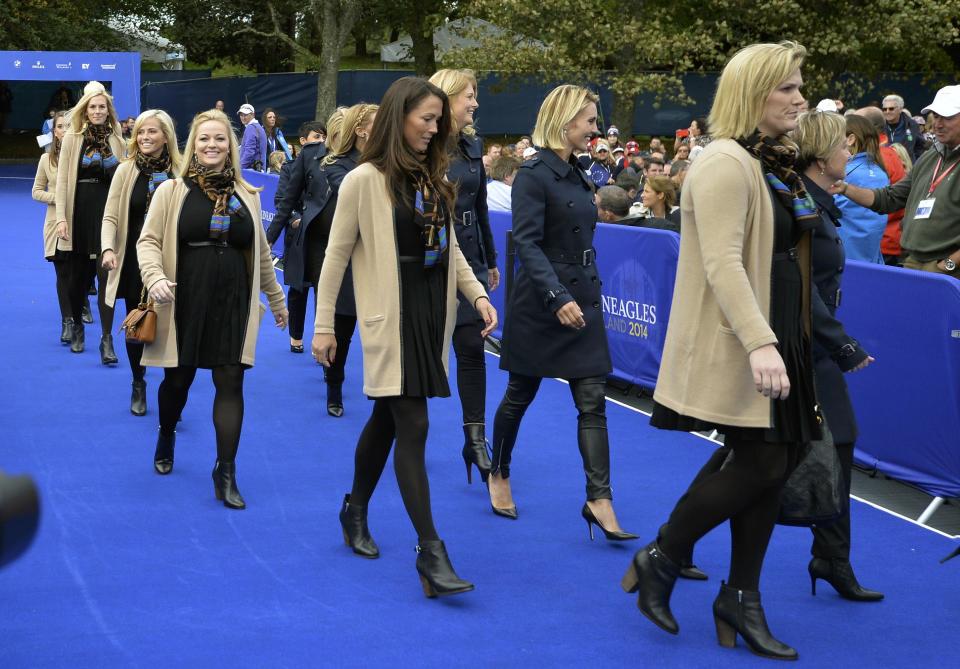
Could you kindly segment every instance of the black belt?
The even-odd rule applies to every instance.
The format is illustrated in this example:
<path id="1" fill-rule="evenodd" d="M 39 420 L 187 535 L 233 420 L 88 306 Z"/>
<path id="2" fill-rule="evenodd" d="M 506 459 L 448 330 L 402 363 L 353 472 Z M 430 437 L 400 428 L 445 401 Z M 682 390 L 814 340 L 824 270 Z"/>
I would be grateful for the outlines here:
<path id="1" fill-rule="evenodd" d="M 399 255 L 398 259 L 400 263 L 423 263 L 425 258 L 422 256 L 411 256 Z"/>
<path id="2" fill-rule="evenodd" d="M 578 265 L 586 267 L 595 263 L 596 257 L 596 252 L 593 248 L 582 250 L 570 250 L 542 247 L 541 250 L 549 261 L 558 263 Z"/>
<path id="3" fill-rule="evenodd" d="M 87 183 L 96 184 L 101 182 L 101 178 L 85 178 L 83 179 L 78 179 L 77 183 Z"/>
<path id="4" fill-rule="evenodd" d="M 227 242 L 223 240 L 214 240 L 209 240 L 194 242 L 187 242 L 187 246 L 196 248 L 203 247 L 219 247 L 223 248 L 228 246 Z"/>
<path id="5" fill-rule="evenodd" d="M 773 260 L 788 260 L 796 262 L 798 259 L 798 252 L 796 248 L 790 248 L 787 252 L 773 253 Z"/>

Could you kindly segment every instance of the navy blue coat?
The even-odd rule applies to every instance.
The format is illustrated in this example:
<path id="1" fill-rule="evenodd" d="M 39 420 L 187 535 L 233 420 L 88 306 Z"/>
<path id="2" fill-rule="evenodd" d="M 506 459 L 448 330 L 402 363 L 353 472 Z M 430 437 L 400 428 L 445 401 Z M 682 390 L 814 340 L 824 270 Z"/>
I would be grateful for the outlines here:
<path id="1" fill-rule="evenodd" d="M 331 190 L 327 182 L 327 177 L 320 164 L 326 153 L 326 145 L 318 142 L 304 146 L 294 163 L 282 195 L 277 205 L 277 210 L 273 221 L 267 231 L 267 239 L 272 245 L 279 236 L 281 230 L 285 230 L 284 283 L 298 290 L 302 290 L 304 270 L 304 247 L 307 229 L 317 218 L 326 205 L 331 195 Z M 301 222 L 297 229 L 292 229 L 288 224 L 297 217 L 293 215 L 298 207 L 302 207 Z"/>
<path id="2" fill-rule="evenodd" d="M 346 175 L 357 167 L 361 153 L 357 149 L 353 149 L 350 153 L 336 158 L 334 162 L 325 167 L 328 184 L 331 190 L 331 196 L 327 206 L 335 208 L 340 187 Z M 356 317 L 355 295 L 352 274 L 352 266 L 348 264 L 342 281 L 335 308 L 335 313 L 339 315 L 347 315 Z M 329 231 L 326 232 L 329 237 Z"/>
<path id="3" fill-rule="evenodd" d="M 597 216 L 593 184 L 573 158 L 566 163 L 552 150 L 541 150 L 536 158 L 524 162 L 518 171 L 512 190 L 513 238 L 520 265 L 513 283 L 504 325 L 501 368 L 514 373 L 537 377 L 583 378 L 607 375 L 612 371 L 601 302 L 601 286 L 592 246 Z M 583 312 L 586 326 L 578 331 L 561 325 L 555 312 L 570 301 L 576 301 Z"/>
<path id="4" fill-rule="evenodd" d="M 496 250 L 488 215 L 486 177 L 482 161 L 482 141 L 478 138 L 460 134 L 447 174 L 448 180 L 456 186 L 457 192 L 454 223 L 457 240 L 463 254 L 473 270 L 476 277 L 486 288 L 488 284 L 488 270 L 496 267 Z M 474 306 L 460 296 L 456 324 L 461 325 L 481 319 Z"/>
<path id="5" fill-rule="evenodd" d="M 274 197 L 274 213 L 278 209 L 283 196 L 289 183 L 290 176 L 292 172 L 294 164 L 293 162 L 286 162 L 282 167 L 280 172 L 278 184 Z M 276 218 L 275 216 L 268 229 L 268 240 L 274 234 L 272 245 L 284 227 L 280 226 L 274 227 L 274 222 Z M 290 221 L 302 218 L 302 197 L 292 211 L 290 217 Z M 290 235 L 284 235 L 284 255 L 287 254 L 290 243 Z"/>
<path id="6" fill-rule="evenodd" d="M 812 237 L 813 280 L 814 284 L 811 294 L 813 325 L 813 354 L 817 397 L 836 444 L 853 444 L 857 436 L 857 424 L 843 374 L 864 361 L 868 354 L 845 331 L 835 314 L 841 302 L 841 278 L 845 265 L 845 255 L 842 241 L 837 231 L 841 215 L 832 197 L 804 175 L 805 186 L 817 205 L 821 220 Z"/>

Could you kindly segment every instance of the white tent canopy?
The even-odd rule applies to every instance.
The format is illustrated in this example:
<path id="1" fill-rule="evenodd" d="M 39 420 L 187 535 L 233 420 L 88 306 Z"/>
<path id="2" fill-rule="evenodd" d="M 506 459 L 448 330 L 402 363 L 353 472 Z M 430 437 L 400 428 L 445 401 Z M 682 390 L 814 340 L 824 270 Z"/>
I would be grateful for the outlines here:
<path id="1" fill-rule="evenodd" d="M 184 47 L 165 38 L 156 33 L 142 28 L 139 20 L 135 17 L 127 19 L 118 17 L 111 17 L 107 22 L 107 26 L 122 37 L 127 43 L 129 49 L 140 53 L 142 62 L 161 63 L 165 69 L 174 70 L 181 70 L 186 59 L 186 51 Z"/>
<path id="2" fill-rule="evenodd" d="M 456 48 L 473 47 L 478 46 L 478 41 L 464 34 L 478 31 L 484 36 L 497 36 L 505 34 L 505 30 L 485 20 L 474 18 L 465 18 L 451 21 L 435 30 L 433 38 L 437 61 L 442 60 L 447 53 Z M 410 63 L 414 61 L 412 50 L 412 38 L 408 35 L 404 35 L 398 40 L 382 46 L 380 52 L 382 62 Z M 540 41 L 530 40 L 530 44 L 544 46 Z"/>

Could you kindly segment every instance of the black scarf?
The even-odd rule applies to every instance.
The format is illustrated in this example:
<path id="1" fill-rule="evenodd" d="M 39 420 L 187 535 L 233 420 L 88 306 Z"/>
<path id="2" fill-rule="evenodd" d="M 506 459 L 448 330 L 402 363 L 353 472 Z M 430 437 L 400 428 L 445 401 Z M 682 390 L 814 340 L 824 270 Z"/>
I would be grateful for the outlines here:
<path id="1" fill-rule="evenodd" d="M 819 223 L 819 215 L 815 203 L 808 193 L 799 174 L 794 169 L 797 153 L 796 149 L 757 130 L 748 137 L 736 140 L 743 148 L 761 163 L 766 178 L 773 188 L 777 196 L 791 213 L 798 229 L 804 231 L 816 227 Z"/>
<path id="2" fill-rule="evenodd" d="M 207 196 L 214 204 L 213 216 L 211 217 L 209 235 L 213 239 L 224 239 L 228 236 L 230 224 L 230 214 L 236 212 L 240 207 L 239 201 L 234 194 L 235 190 L 235 170 L 229 165 L 219 172 L 202 165 L 194 154 L 191 161 L 187 176 L 195 181 Z"/>

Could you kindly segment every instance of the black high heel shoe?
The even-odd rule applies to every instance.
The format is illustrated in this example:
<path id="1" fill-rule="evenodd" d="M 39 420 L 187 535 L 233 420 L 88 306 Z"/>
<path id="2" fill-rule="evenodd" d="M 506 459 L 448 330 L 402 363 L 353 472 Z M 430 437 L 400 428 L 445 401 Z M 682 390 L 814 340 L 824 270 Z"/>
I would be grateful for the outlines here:
<path id="1" fill-rule="evenodd" d="M 290 343 L 290 352 L 295 353 L 300 353 L 300 354 L 304 353 L 304 344 L 294 344 Z"/>
<path id="2" fill-rule="evenodd" d="M 368 559 L 375 559 L 379 557 L 379 548 L 371 536 L 367 524 L 367 507 L 350 504 L 350 494 L 346 493 L 339 515 L 339 519 L 342 527 L 345 544 L 352 549 L 354 553 Z"/>
<path id="3" fill-rule="evenodd" d="M 620 531 L 611 531 L 604 528 L 587 504 L 585 503 L 580 514 L 587 523 L 591 542 L 594 538 L 593 525 L 595 525 L 601 530 L 608 541 L 627 541 L 636 539 L 640 536 L 631 533 Z"/>
<path id="4" fill-rule="evenodd" d="M 838 559 L 828 559 L 813 557 L 808 566 L 808 572 L 810 576 L 812 595 L 816 596 L 816 579 L 822 579 L 829 583 L 838 593 L 842 597 L 849 600 L 865 602 L 878 601 L 884 599 L 884 593 L 864 588 L 859 583 L 848 560 Z"/>
<path id="5" fill-rule="evenodd" d="M 333 384 L 327 383 L 327 411 L 330 416 L 338 418 L 344 416 L 344 410 L 342 396 L 342 384 Z"/>
<path id="6" fill-rule="evenodd" d="M 474 584 L 459 578 L 453 569 L 443 542 L 439 539 L 429 541 L 421 541 L 416 548 L 417 552 L 416 568 L 418 572 L 425 595 L 429 598 L 465 593 L 475 589 Z"/>
<path id="7" fill-rule="evenodd" d="M 518 511 L 516 505 L 504 508 L 499 508 L 493 505 L 491 500 L 491 508 L 494 514 L 506 518 L 513 520 L 518 520 Z M 489 492 L 489 482 L 490 480 L 488 472 L 488 476 L 485 480 Z M 501 470 L 502 475 L 503 470 Z"/>
<path id="8" fill-rule="evenodd" d="M 736 647 L 736 636 L 740 635 L 754 654 L 771 659 L 798 660 L 798 654 L 796 650 L 774 638 L 768 628 L 758 592 L 739 590 L 722 583 L 720 592 L 714 603 L 713 608 L 716 629 L 719 644 L 726 648 Z"/>
<path id="9" fill-rule="evenodd" d="M 161 432 L 158 435 L 154 458 L 154 467 L 156 472 L 161 475 L 166 475 L 172 472 L 174 461 L 174 453 L 176 438 L 176 432 L 171 433 L 168 437 Z"/>
<path id="10" fill-rule="evenodd" d="M 462 450 L 462 454 L 466 467 L 467 480 L 468 484 L 472 484 L 472 466 L 476 466 L 483 482 L 487 481 L 492 466 L 488 452 L 485 436 L 485 425 L 481 423 L 468 423 L 463 426 L 465 438 L 465 443 Z"/>
<path id="11" fill-rule="evenodd" d="M 236 467 L 235 462 L 221 462 L 218 460 L 212 473 L 216 499 L 223 502 L 225 507 L 241 510 L 246 508 L 246 504 L 237 487 L 236 480 Z"/>
<path id="12" fill-rule="evenodd" d="M 655 541 L 636 553 L 621 582 L 621 586 L 626 593 L 638 592 L 638 607 L 645 617 L 662 629 L 672 634 L 679 634 L 679 626 L 670 609 L 669 600 L 681 568 L 666 556 Z"/>

